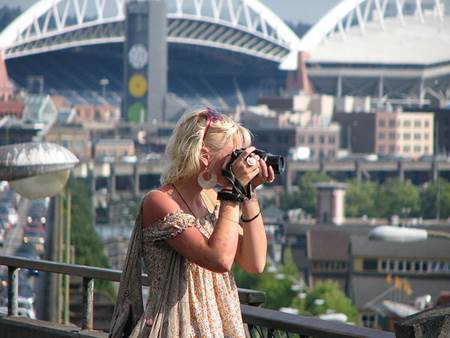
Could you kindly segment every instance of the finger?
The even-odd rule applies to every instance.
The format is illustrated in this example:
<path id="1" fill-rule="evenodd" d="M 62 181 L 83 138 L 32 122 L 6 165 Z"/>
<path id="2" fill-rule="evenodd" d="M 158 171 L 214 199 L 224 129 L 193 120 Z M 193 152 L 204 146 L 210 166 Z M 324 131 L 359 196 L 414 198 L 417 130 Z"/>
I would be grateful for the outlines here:
<path id="1" fill-rule="evenodd" d="M 273 169 L 272 166 L 269 166 L 268 169 L 268 182 L 273 182 L 275 179 L 275 174 Z"/>
<path id="2" fill-rule="evenodd" d="M 260 159 L 259 162 L 259 164 L 263 178 L 266 179 L 268 178 L 268 168 L 266 162 L 264 160 Z"/>
<path id="3" fill-rule="evenodd" d="M 253 146 L 251 146 L 247 148 L 242 152 L 243 153 L 239 156 L 241 156 L 241 158 L 245 160 L 252 152 L 256 150 L 257 149 Z"/>

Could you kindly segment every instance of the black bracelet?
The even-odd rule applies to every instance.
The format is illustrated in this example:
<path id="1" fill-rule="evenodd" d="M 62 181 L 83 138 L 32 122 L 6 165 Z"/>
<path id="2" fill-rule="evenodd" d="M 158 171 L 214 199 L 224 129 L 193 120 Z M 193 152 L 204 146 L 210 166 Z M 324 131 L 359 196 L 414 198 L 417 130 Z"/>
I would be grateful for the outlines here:
<path id="1" fill-rule="evenodd" d="M 261 209 L 255 216 L 249 219 L 244 219 L 241 215 L 241 221 L 245 223 L 247 223 L 251 222 L 257 218 L 261 213 Z"/>

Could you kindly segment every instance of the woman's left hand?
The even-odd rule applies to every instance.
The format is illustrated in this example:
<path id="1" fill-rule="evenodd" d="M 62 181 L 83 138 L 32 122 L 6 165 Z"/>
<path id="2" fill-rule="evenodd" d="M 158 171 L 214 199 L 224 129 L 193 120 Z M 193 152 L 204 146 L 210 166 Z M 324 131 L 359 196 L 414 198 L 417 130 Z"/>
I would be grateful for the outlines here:
<path id="1" fill-rule="evenodd" d="M 258 155 L 254 156 L 258 159 L 258 164 L 260 169 L 258 174 L 251 182 L 253 190 L 254 189 L 260 185 L 266 183 L 271 183 L 273 182 L 275 178 L 275 174 L 272 167 L 271 166 L 267 166 L 266 162 L 262 159 L 260 159 Z"/>

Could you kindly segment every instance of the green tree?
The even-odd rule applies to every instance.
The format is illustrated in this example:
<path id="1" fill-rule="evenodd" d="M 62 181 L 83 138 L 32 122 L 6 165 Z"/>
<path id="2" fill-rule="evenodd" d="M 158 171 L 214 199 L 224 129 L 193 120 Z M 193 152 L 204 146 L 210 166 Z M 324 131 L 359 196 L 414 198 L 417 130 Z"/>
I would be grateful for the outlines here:
<path id="1" fill-rule="evenodd" d="M 347 217 L 360 217 L 366 215 L 369 217 L 374 217 L 378 216 L 378 211 L 375 202 L 377 198 L 378 187 L 379 188 L 377 183 L 369 181 L 365 182 L 355 180 L 350 182 L 349 183 L 346 192 L 346 196 L 345 213 Z"/>
<path id="2" fill-rule="evenodd" d="M 313 215 L 315 214 L 317 194 L 314 184 L 320 182 L 329 181 L 331 178 L 324 173 L 306 172 L 300 179 L 298 185 L 298 190 L 291 193 L 285 193 L 280 196 L 280 203 L 281 209 L 286 210 L 290 209 L 301 208 L 307 213 Z"/>
<path id="3" fill-rule="evenodd" d="M 330 280 L 319 282 L 307 293 L 305 300 L 297 300 L 293 302 L 293 306 L 297 308 L 302 313 L 309 313 L 315 316 L 325 313 L 330 310 L 347 315 L 348 321 L 359 324 L 359 314 L 356 308 L 352 304 L 351 300 L 345 296 L 345 294 L 341 291 L 337 282 Z M 317 303 L 318 299 L 323 300 L 322 304 Z"/>
<path id="4" fill-rule="evenodd" d="M 420 203 L 419 190 L 409 181 L 403 181 L 396 179 L 389 179 L 380 187 L 377 202 L 377 208 L 380 214 L 388 218 L 395 214 L 403 217 L 419 215 Z"/>
<path id="5" fill-rule="evenodd" d="M 299 273 L 293 259 L 291 250 L 289 249 L 284 252 L 284 262 L 280 264 L 276 272 L 269 271 L 267 265 L 264 272 L 259 275 L 248 274 L 237 265 L 234 266 L 233 271 L 236 283 L 240 287 L 263 291 L 265 294 L 266 299 L 264 307 L 277 310 L 282 307 L 290 307 L 293 299 L 297 296 L 297 291 L 293 290 L 293 284 L 299 279 Z"/>
<path id="6" fill-rule="evenodd" d="M 92 201 L 85 182 L 75 179 L 71 179 L 68 184 L 72 196 L 71 219 L 72 217 L 71 238 L 71 243 L 75 248 L 75 262 L 76 264 L 107 268 L 111 267 L 109 261 L 104 252 L 103 245 L 93 226 L 91 207 Z M 95 286 L 96 290 L 105 294 L 113 300 L 115 297 L 115 292 L 111 282 L 102 280 L 95 280 Z"/>
<path id="7" fill-rule="evenodd" d="M 420 194 L 421 216 L 425 218 L 435 218 L 438 216 L 441 218 L 446 218 L 450 217 L 450 184 L 447 180 L 440 178 L 438 181 L 429 183 L 425 188 Z"/>

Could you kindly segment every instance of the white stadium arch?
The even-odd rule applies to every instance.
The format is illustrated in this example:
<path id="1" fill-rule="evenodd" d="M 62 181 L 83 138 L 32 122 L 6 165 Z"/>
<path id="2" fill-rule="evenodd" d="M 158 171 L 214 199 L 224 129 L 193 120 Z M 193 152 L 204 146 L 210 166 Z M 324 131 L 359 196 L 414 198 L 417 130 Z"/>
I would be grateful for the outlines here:
<path id="1" fill-rule="evenodd" d="M 276 15 L 272 11 L 257 0 L 167 0 L 168 42 L 215 47 L 243 53 L 273 61 L 280 62 L 291 51 L 299 48 L 300 40 L 292 30 Z M 4 52 L 6 59 L 78 46 L 123 41 L 123 28 L 125 0 L 41 0 L 32 6 L 12 22 L 0 35 L 0 47 Z"/>

